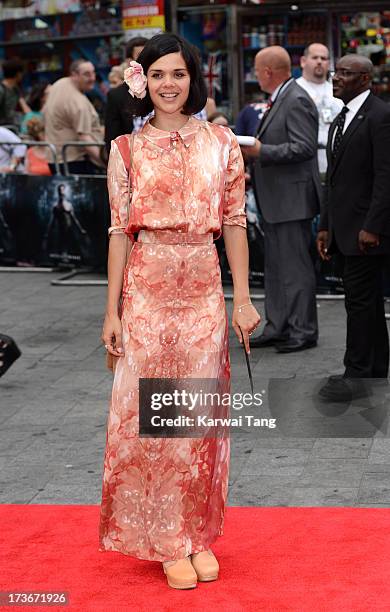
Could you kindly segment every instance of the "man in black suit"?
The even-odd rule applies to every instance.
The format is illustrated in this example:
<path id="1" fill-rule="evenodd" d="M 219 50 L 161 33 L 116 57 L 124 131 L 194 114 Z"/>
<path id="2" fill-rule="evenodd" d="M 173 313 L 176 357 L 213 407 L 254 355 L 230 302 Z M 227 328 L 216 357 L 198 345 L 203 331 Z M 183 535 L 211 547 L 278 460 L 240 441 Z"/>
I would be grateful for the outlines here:
<path id="1" fill-rule="evenodd" d="M 383 268 L 390 249 L 390 107 L 370 92 L 374 66 L 367 58 L 357 55 L 346 55 L 338 61 L 333 80 L 334 95 L 344 101 L 344 107 L 330 128 L 327 148 L 328 168 L 325 194 L 317 242 L 317 248 L 322 259 L 328 259 L 332 253 L 338 252 L 342 254 L 344 262 L 343 277 L 347 318 L 347 340 L 344 360 L 345 370 L 343 376 L 331 376 L 325 386 L 319 391 L 321 397 L 335 401 L 344 401 L 370 394 L 369 382 L 362 379 L 387 379 L 389 363 L 389 339 L 385 317 L 382 284 Z"/>
<path id="2" fill-rule="evenodd" d="M 124 83 L 112 89 L 108 92 L 105 119 L 105 140 L 107 151 L 109 154 L 112 140 L 121 135 L 133 132 L 133 121 L 131 111 L 129 90 L 127 85 Z M 128 42 L 126 48 L 126 60 L 127 64 L 131 61 L 137 59 L 147 41 L 145 37 L 135 37 Z"/>

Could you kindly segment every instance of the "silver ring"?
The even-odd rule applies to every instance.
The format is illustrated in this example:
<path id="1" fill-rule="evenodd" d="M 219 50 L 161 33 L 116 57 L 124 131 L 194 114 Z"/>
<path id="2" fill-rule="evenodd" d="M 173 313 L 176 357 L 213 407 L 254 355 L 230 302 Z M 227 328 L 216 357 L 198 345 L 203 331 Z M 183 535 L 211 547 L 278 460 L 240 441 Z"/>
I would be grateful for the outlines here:
<path id="1" fill-rule="evenodd" d="M 110 347 L 111 346 L 106 344 L 104 345 L 106 350 L 108 350 Z"/>

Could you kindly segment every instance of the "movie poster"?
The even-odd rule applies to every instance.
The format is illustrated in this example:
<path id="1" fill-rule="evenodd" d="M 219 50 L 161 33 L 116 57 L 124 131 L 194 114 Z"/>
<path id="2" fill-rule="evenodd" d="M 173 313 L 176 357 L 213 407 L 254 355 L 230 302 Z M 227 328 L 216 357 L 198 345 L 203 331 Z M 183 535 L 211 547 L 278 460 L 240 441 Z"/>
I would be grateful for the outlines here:
<path id="1" fill-rule="evenodd" d="M 76 267 L 85 266 L 97 268 L 105 265 L 107 241 L 106 237 L 109 220 L 108 198 L 105 179 L 79 177 L 7 175 L 1 175 L 0 180 L 0 259 L 3 264 L 62 266 Z"/>

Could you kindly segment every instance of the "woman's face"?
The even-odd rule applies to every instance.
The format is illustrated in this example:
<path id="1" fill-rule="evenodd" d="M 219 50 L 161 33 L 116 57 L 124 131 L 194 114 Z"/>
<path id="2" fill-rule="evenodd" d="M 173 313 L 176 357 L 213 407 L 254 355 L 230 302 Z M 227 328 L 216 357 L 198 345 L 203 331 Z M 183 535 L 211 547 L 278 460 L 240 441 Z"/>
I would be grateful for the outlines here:
<path id="1" fill-rule="evenodd" d="M 149 67 L 147 74 L 147 83 L 150 96 L 155 109 L 168 114 L 173 114 L 181 111 L 188 98 L 190 86 L 190 74 L 180 52 L 168 54 L 160 58 Z"/>

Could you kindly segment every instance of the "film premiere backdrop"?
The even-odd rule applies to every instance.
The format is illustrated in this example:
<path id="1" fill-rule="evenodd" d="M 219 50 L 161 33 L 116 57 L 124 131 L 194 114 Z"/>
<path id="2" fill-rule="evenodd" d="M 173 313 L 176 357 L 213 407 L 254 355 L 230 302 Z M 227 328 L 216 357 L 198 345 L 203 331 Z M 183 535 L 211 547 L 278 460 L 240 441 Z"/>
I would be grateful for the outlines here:
<path id="1" fill-rule="evenodd" d="M 0 177 L 0 260 L 3 265 L 10 265 L 20 263 L 52 267 L 61 264 L 71 264 L 75 267 L 86 266 L 96 268 L 103 268 L 106 257 L 106 246 L 105 229 L 107 225 L 107 202 L 102 179 L 73 176 L 55 176 L 51 177 L 7 174 Z"/>
<path id="2" fill-rule="evenodd" d="M 105 175 L 87 176 L 69 175 L 65 163 L 65 176 L 58 173 L 52 176 L 38 176 L 19 173 L 0 174 L 0 265 L 11 266 L 27 264 L 40 267 L 66 267 L 70 268 L 104 270 L 106 265 L 108 240 L 107 231 L 110 224 L 110 214 Z M 260 217 L 251 189 L 246 192 L 248 227 L 247 231 L 250 255 L 250 279 L 252 287 L 263 287 L 264 243 Z M 318 218 L 313 221 L 313 239 L 312 250 L 318 282 L 319 291 L 338 292 L 342 289 L 337 259 L 325 264 L 319 261 L 315 247 Z M 222 278 L 225 284 L 231 284 L 231 277 L 222 238 L 216 243 L 221 263 Z M 390 295 L 390 281 L 384 280 L 388 287 L 386 295 Z M 51 147 L 53 158 L 56 151 Z M 63 152 L 66 161 L 66 146 Z"/>
<path id="3" fill-rule="evenodd" d="M 53 176 L 41 176 L 22 173 L 12 173 L 0 174 L 0 263 L 9 266 L 20 264 L 42 267 L 57 267 L 66 265 L 76 268 L 87 268 L 99 269 L 104 268 L 107 256 L 107 228 L 109 224 L 109 207 L 105 175 L 87 176 L 69 175 L 66 160 L 67 144 L 63 148 L 65 175 L 60 175 L 54 147 L 47 143 L 39 143 L 51 150 L 56 171 Z M 90 143 L 71 143 L 75 146 L 90 146 Z M 0 143 L 0 146 L 9 146 L 9 143 Z"/>

